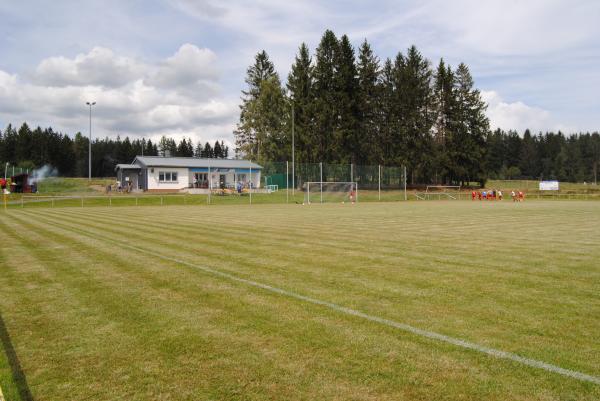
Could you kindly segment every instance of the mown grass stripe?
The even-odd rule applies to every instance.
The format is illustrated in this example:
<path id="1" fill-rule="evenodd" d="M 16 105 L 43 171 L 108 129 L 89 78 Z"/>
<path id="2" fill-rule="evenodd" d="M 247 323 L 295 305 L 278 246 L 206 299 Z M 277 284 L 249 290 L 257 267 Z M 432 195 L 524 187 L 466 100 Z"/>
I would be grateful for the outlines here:
<path id="1" fill-rule="evenodd" d="M 225 272 L 162 254 L 151 250 L 121 242 L 96 234 L 59 223 L 54 223 L 69 230 L 99 241 L 112 244 L 147 255 L 151 255 L 160 259 L 195 269 L 232 281 L 238 282 L 284 296 L 331 309 L 344 314 L 360 318 L 404 331 L 422 337 L 451 344 L 459 347 L 489 355 L 501 359 L 512 361 L 527 366 L 543 370 L 582 381 L 600 385 L 600 377 L 594 376 L 541 361 L 525 357 L 512 353 L 466 341 L 459 338 L 448 336 L 436 332 L 420 329 L 410 325 L 372 315 L 333 303 L 304 295 L 266 284 L 260 282 L 239 277 L 233 274 Z"/>
<path id="2" fill-rule="evenodd" d="M 205 244 L 216 245 L 223 240 L 238 240 L 241 235 L 250 236 L 255 239 L 254 244 L 260 249 L 269 250 L 277 254 L 269 245 L 286 245 L 285 253 L 289 253 L 294 250 L 301 254 L 308 250 L 300 244 L 310 245 L 311 252 L 322 251 L 325 258 L 334 248 L 344 250 L 345 256 L 362 254 L 357 250 L 356 245 L 365 245 L 359 240 L 352 241 L 344 241 L 341 246 L 339 242 L 340 232 L 332 232 L 328 237 L 337 239 L 325 240 L 321 239 L 311 240 L 308 234 L 292 236 L 281 233 L 274 235 L 266 235 L 264 230 L 257 229 L 246 232 L 219 227 L 218 232 L 212 231 L 209 237 L 202 237 Z M 460 261 L 460 268 L 470 267 L 473 274 L 482 274 L 499 269 L 524 278 L 533 277 L 540 279 L 539 272 L 535 270 L 525 269 L 517 263 L 512 264 L 499 261 L 495 263 L 482 264 L 475 258 L 468 254 L 457 253 L 456 249 L 449 247 L 448 251 L 452 250 L 460 259 L 453 262 L 442 256 L 431 255 L 427 263 L 438 263 L 446 268 L 456 267 Z M 428 250 L 431 245 L 415 237 L 414 241 L 394 245 L 391 243 L 383 249 L 379 249 L 376 255 L 377 259 L 394 257 L 415 258 L 422 256 L 424 250 Z M 178 221 L 170 224 L 170 228 L 177 232 L 169 234 L 173 238 L 179 238 L 187 241 L 190 238 L 176 233 L 185 232 L 196 235 L 203 235 L 207 233 L 198 231 L 198 224 L 183 224 Z M 119 227 L 120 220 L 112 216 L 96 215 L 90 219 L 89 215 L 74 213 L 79 216 L 85 217 L 87 222 L 91 222 L 105 226 L 109 230 Z M 164 232 L 164 226 L 158 223 L 136 220 L 136 228 L 151 228 L 153 232 Z M 511 247 L 512 253 L 505 256 L 508 261 L 512 258 L 517 262 L 519 257 L 517 250 L 527 248 L 526 243 L 515 247 Z M 59 215 L 65 220 L 75 221 L 70 212 L 57 212 L 52 215 Z M 427 270 L 426 265 L 419 265 L 419 270 Z M 344 245 L 347 242 L 351 245 Z"/>

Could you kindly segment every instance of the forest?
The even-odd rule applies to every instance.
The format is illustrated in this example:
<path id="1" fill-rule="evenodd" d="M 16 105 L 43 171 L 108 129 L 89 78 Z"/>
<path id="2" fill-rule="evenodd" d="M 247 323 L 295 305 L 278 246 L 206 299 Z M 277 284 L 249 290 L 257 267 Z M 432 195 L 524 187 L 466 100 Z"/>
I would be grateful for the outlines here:
<path id="1" fill-rule="evenodd" d="M 568 135 L 550 132 L 533 134 L 528 130 L 522 133 L 498 129 L 485 135 L 484 159 L 482 168 L 487 178 L 498 179 L 557 179 L 561 181 L 580 182 L 596 182 L 600 163 L 600 134 L 583 133 Z M 27 169 L 49 165 L 57 169 L 61 176 L 87 176 L 88 138 L 77 132 L 73 137 L 55 131 L 51 128 L 39 128 L 31 129 L 24 122 L 18 130 L 9 125 L 5 130 L 0 130 L 0 160 L 3 166 L 7 161 L 11 165 Z M 178 142 L 170 138 L 162 138 L 155 144 L 149 139 L 114 138 L 95 139 L 92 143 L 92 172 L 94 177 L 107 177 L 114 176 L 114 168 L 117 163 L 130 163 L 136 155 L 164 155 L 166 150 L 173 156 L 216 157 L 221 158 L 230 157 L 229 148 L 221 142 L 194 145 L 191 139 L 183 139 Z"/>
<path id="2" fill-rule="evenodd" d="M 23 123 L 18 130 L 9 124 L 0 134 L 0 162 L 25 169 L 38 168 L 45 165 L 52 166 L 61 176 L 72 177 L 83 177 L 88 175 L 88 156 L 89 138 L 79 132 L 72 136 L 55 131 L 51 128 L 44 128 L 38 127 L 32 130 L 27 123 Z M 97 138 L 92 141 L 92 177 L 111 177 L 115 175 L 115 166 L 119 163 L 131 163 L 137 155 L 156 156 L 166 156 L 220 158 L 229 158 L 229 148 L 223 141 L 212 144 L 198 142 L 195 147 L 190 138 L 182 138 L 178 143 L 172 138 L 164 136 L 154 144 L 151 139 L 142 138 L 130 140 L 128 136 L 123 139 L 118 136 L 114 138 Z"/>
<path id="3" fill-rule="evenodd" d="M 461 63 L 455 69 L 440 59 L 435 68 L 414 46 L 382 62 L 365 39 L 356 53 L 346 34 L 339 38 L 327 29 L 313 55 L 305 44 L 300 45 L 284 85 L 266 51 L 256 54 L 254 63 L 248 67 L 240 108 L 240 118 L 235 132 L 236 150 L 260 162 L 291 160 L 291 143 L 293 134 L 296 162 L 318 162 L 397 166 L 407 166 L 410 182 L 448 184 L 484 181 L 488 178 L 540 177 L 582 181 L 596 179 L 599 155 L 599 134 L 565 135 L 559 132 L 533 135 L 528 131 L 520 134 L 514 131 L 491 130 L 485 113 L 487 108 L 466 64 Z"/>

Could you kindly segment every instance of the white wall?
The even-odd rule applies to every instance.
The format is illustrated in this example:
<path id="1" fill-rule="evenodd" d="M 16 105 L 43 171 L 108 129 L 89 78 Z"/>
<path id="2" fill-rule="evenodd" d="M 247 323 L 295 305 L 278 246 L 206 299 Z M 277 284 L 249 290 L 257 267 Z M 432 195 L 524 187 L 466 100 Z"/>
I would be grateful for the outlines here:
<path id="1" fill-rule="evenodd" d="M 188 168 L 159 167 L 149 167 L 147 171 L 148 171 L 148 190 L 177 190 L 186 188 L 189 186 L 190 180 Z M 159 171 L 170 172 L 178 172 L 178 177 L 177 182 L 159 182 Z"/>

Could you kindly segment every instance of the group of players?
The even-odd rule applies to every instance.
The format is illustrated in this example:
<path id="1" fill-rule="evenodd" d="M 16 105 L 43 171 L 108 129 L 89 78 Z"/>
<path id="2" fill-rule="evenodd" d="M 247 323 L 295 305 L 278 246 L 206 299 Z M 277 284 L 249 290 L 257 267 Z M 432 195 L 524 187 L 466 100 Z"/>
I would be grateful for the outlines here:
<path id="1" fill-rule="evenodd" d="M 503 201 L 503 194 L 501 190 L 491 189 L 493 190 L 472 191 L 472 199 L 473 201 L 477 199 L 481 201 L 482 200 L 498 200 Z M 524 202 L 524 193 L 521 191 L 515 192 L 514 189 L 511 193 L 511 197 L 514 202 Z"/>

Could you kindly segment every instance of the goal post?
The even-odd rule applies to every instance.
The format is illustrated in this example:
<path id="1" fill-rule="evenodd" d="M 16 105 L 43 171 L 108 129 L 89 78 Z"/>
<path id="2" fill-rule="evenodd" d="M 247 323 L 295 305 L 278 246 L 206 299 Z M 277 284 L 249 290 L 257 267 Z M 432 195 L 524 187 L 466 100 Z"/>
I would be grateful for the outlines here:
<path id="1" fill-rule="evenodd" d="M 460 198 L 461 185 L 427 185 L 425 192 L 420 193 L 416 193 L 417 199 L 426 200 L 431 200 L 438 199 L 436 200 L 447 199 L 456 200 Z"/>
<path id="2" fill-rule="evenodd" d="M 358 202 L 358 187 L 356 182 L 336 182 L 313 181 L 305 183 L 305 203 L 309 204 L 314 203 L 332 203 L 336 202 L 340 203 L 351 202 Z"/>

